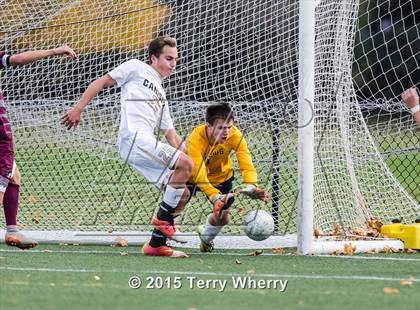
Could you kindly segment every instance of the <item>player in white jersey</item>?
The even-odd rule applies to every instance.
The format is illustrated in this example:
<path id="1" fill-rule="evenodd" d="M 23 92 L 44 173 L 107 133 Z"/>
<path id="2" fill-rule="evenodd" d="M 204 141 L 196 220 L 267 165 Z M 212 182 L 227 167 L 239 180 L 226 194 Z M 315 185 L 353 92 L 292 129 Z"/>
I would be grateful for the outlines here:
<path id="1" fill-rule="evenodd" d="M 63 124 L 69 129 L 78 125 L 80 121 L 81 114 L 94 97 L 104 88 L 115 85 L 121 88 L 121 118 L 119 132 L 119 149 L 121 158 L 164 193 L 164 196 L 157 213 L 153 218 L 152 223 L 155 227 L 150 241 L 143 246 L 143 254 L 155 256 L 184 257 L 188 256 L 183 252 L 174 250 L 166 245 L 167 238 L 177 241 L 182 242 L 179 232 L 174 224 L 174 214 L 179 214 L 188 200 L 189 194 L 186 184 L 192 172 L 193 162 L 186 154 L 186 148 L 180 137 L 175 130 L 162 84 L 162 80 L 170 75 L 175 69 L 178 57 L 175 39 L 167 37 L 158 37 L 149 44 L 149 65 L 137 59 L 129 60 L 93 82 L 87 88 L 76 105 L 63 116 Z M 154 133 L 156 128 L 163 132 L 168 144 L 163 143 L 158 141 Z"/>

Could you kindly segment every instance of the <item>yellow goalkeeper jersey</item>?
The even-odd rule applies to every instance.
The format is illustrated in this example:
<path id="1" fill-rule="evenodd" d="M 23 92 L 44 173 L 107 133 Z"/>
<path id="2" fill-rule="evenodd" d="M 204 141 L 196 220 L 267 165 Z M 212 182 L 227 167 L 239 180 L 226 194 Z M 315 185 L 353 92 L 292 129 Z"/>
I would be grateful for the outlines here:
<path id="1" fill-rule="evenodd" d="M 239 166 L 243 179 L 243 183 L 253 184 L 257 184 L 257 174 L 252 162 L 252 158 L 245 140 L 239 129 L 234 126 L 233 127 L 225 143 L 211 146 L 208 139 L 205 125 L 201 125 L 195 128 L 188 138 L 187 143 L 188 154 L 192 159 L 194 163 L 194 169 L 189 181 L 199 186 L 200 190 L 204 192 L 211 201 L 215 195 L 221 193 L 214 186 L 222 183 L 231 178 L 234 172 L 233 167 L 233 163 L 230 155 L 232 151 L 235 151 Z"/>

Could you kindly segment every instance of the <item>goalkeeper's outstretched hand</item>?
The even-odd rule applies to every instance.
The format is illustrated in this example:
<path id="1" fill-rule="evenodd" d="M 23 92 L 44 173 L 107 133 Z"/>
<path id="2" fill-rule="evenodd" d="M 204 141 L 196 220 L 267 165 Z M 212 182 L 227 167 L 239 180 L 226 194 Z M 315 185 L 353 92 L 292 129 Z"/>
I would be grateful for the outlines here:
<path id="1" fill-rule="evenodd" d="M 240 190 L 240 193 L 245 195 L 253 199 L 258 199 L 264 201 L 264 202 L 268 202 L 269 199 L 269 195 L 267 191 L 263 189 L 259 188 L 255 185 L 249 185 L 245 188 Z"/>
<path id="2" fill-rule="evenodd" d="M 221 194 L 215 195 L 212 202 L 214 206 L 214 212 L 215 216 L 219 217 L 222 215 L 222 211 L 226 210 L 228 209 L 230 205 L 232 200 L 236 197 L 237 193 L 233 192 L 234 193 L 225 194 Z"/>

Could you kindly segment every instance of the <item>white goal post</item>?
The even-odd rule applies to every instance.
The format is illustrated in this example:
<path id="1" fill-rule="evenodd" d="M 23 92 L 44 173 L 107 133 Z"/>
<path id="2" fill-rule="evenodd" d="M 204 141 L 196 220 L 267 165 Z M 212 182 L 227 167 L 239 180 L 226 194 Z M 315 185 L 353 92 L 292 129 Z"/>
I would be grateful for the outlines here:
<path id="1" fill-rule="evenodd" d="M 151 233 L 150 221 L 162 194 L 120 160 L 117 147 L 119 116 L 119 95 L 116 89 L 104 90 L 86 110 L 80 128 L 68 132 L 60 123 L 60 117 L 80 96 L 91 81 L 131 58 L 147 60 L 147 43 L 159 34 L 177 38 L 180 60 L 176 73 L 164 83 L 176 129 L 185 137 L 198 125 L 204 122 L 204 110 L 212 102 L 229 102 L 236 112 L 236 124 L 247 140 L 259 178 L 259 186 L 268 189 L 272 199 L 268 204 L 239 197 L 232 211 L 232 222 L 216 240 L 216 247 L 259 248 L 297 247 L 299 255 L 343 251 L 344 244 L 353 246 L 357 252 L 404 247 L 400 240 L 386 240 L 372 232 L 371 221 L 389 223 L 397 217 L 410 224 L 420 215 L 420 193 L 415 185 L 420 180 L 419 131 L 399 97 L 406 87 L 420 84 L 419 50 L 412 48 L 412 41 L 419 37 L 419 28 L 414 18 L 420 11 L 413 1 L 341 0 L 196 1 L 146 0 L 95 0 L 73 1 L 49 0 L 42 3 L 25 0 L 5 2 L 0 18 L 9 22 L 1 25 L 0 47 L 12 54 L 31 49 L 50 48 L 66 43 L 79 53 L 75 61 L 52 58 L 3 72 L 0 81 L 14 130 L 16 156 L 22 175 L 19 223 L 24 231 L 43 242 L 112 244 L 118 236 L 133 244 L 141 244 Z M 263 242 L 253 242 L 243 235 L 242 220 L 246 213 L 259 207 L 272 213 L 276 227 L 275 235 Z M 197 245 L 196 225 L 203 223 L 211 208 L 203 195 L 199 194 L 187 205 L 180 227 L 192 237 L 189 246 Z M 235 187 L 241 184 L 240 172 L 235 171 Z"/>

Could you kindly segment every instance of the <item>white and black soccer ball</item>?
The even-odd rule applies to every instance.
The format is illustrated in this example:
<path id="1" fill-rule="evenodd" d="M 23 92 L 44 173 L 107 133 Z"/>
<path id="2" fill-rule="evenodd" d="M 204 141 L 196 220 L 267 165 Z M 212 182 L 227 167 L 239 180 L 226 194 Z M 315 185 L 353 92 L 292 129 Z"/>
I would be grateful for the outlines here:
<path id="1" fill-rule="evenodd" d="M 251 239 L 257 241 L 261 241 L 266 239 L 273 234 L 274 230 L 274 221 L 270 213 L 266 211 L 262 210 L 253 210 L 246 215 L 244 219 L 244 229 L 247 236 Z"/>

